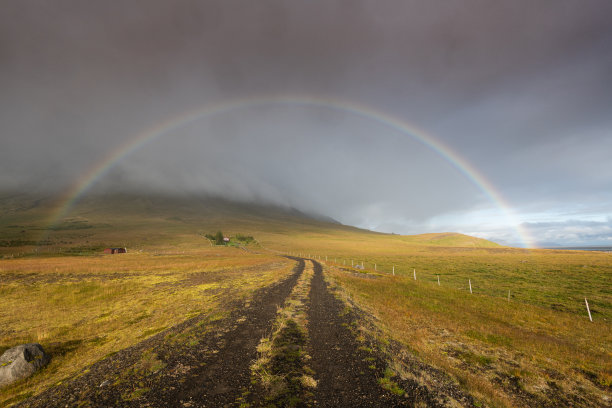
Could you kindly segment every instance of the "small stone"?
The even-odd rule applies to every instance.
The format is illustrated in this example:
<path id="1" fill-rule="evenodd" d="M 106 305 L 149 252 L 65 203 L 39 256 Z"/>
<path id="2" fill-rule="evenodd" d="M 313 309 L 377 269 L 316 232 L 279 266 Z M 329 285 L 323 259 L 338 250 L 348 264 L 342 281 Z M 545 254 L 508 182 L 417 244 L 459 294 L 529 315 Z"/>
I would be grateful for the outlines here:
<path id="1" fill-rule="evenodd" d="M 109 384 L 111 382 L 108 380 L 106 380 L 102 382 L 99 386 L 101 388 Z"/>
<path id="2" fill-rule="evenodd" d="M 44 351 L 41 345 L 37 343 L 30 343 L 17 346 L 7 350 L 0 357 L 0 387 L 8 385 L 16 381 L 26 378 L 30 376 L 50 362 L 50 357 Z"/>

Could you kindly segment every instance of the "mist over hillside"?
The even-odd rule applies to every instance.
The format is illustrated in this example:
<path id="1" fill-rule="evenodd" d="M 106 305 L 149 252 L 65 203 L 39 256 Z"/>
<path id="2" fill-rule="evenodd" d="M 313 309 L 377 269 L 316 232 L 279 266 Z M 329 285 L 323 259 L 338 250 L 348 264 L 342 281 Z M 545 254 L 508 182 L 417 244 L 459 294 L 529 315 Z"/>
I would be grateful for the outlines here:
<path id="1" fill-rule="evenodd" d="M 271 245 L 284 241 L 296 234 L 306 234 L 314 239 L 333 236 L 335 240 L 350 242 L 374 239 L 387 239 L 399 245 L 414 245 L 460 247 L 495 247 L 499 245 L 479 238 L 455 233 L 435 233 L 407 236 L 381 233 L 342 224 L 324 215 L 310 214 L 294 208 L 267 203 L 229 200 L 218 196 L 189 194 L 175 195 L 156 193 L 123 193 L 107 192 L 87 195 L 74 202 L 51 195 L 3 192 L 0 196 L 0 234 L 6 246 L 17 246 L 22 245 L 39 247 L 63 245 L 113 245 L 117 242 L 138 246 L 190 245 L 201 236 L 221 230 L 229 234 L 247 234 L 252 235 Z"/>
<path id="2" fill-rule="evenodd" d="M 612 171 L 610 130 L 612 54 L 612 3 L 605 0 L 583 2 L 557 0 L 555 6 L 523 0 L 495 3 L 470 0 L 461 3 L 352 1 L 351 7 L 338 0 L 299 2 L 183 1 L 87 2 L 66 0 L 63 7 L 24 0 L 6 3 L 0 16 L 1 59 L 0 82 L 0 188 L 61 193 L 103 188 L 131 191 L 150 188 L 167 193 L 206 193 L 238 200 L 269 202 L 327 216 L 346 224 L 377 231 L 407 234 L 455 231 L 518 246 L 559 245 L 609 245 L 612 241 Z"/>

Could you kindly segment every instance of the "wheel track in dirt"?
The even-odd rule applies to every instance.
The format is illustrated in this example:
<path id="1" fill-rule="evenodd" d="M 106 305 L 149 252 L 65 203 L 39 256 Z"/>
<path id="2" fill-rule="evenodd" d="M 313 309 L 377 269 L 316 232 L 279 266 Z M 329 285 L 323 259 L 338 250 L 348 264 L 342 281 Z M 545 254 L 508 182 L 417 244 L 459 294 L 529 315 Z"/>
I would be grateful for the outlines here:
<path id="1" fill-rule="evenodd" d="M 316 373 L 315 378 L 320 381 L 315 394 L 316 406 L 325 407 L 441 407 L 460 407 L 473 408 L 477 406 L 472 396 L 464 390 L 444 372 L 431 366 L 408 353 L 402 344 L 382 334 L 383 342 L 377 336 L 381 332 L 372 321 L 372 317 L 351 300 L 341 296 L 336 298 L 323 276 L 323 267 L 313 260 L 315 274 L 311 283 L 309 326 L 311 360 L 310 365 Z M 424 384 L 419 378 L 430 378 L 430 384 Z M 403 372 L 398 376 L 397 369 Z"/>
<path id="2" fill-rule="evenodd" d="M 353 321 L 350 316 L 343 314 L 344 304 L 331 293 L 324 279 L 321 264 L 312 260 L 315 271 L 311 286 L 309 312 L 309 328 L 311 365 L 318 383 L 315 393 L 315 405 L 322 407 L 387 407 L 412 406 L 412 402 L 402 397 L 393 394 L 380 386 L 378 379 L 383 377 L 385 363 L 381 358 L 370 353 L 362 348 L 349 328 Z"/>

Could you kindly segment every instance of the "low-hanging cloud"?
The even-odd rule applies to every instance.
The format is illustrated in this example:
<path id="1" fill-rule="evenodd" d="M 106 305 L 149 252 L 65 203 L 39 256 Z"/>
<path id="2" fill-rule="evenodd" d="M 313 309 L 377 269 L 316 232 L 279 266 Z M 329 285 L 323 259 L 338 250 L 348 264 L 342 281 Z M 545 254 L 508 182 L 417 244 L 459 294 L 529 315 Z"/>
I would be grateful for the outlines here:
<path id="1" fill-rule="evenodd" d="M 561 223 L 585 214 L 607 217 L 612 207 L 612 164 L 606 155 L 611 147 L 612 55 L 608 52 L 612 39 L 612 3 L 606 0 L 583 3 L 567 0 L 534 4 L 526 0 L 502 3 L 474 0 L 458 3 L 354 1 L 275 2 L 210 1 L 45 2 L 5 1 L 0 19 L 0 189 L 66 191 L 94 166 L 149 127 L 201 106 L 257 95 L 312 95 L 351 101 L 380 111 L 425 130 L 473 165 L 500 193 L 543 241 L 558 242 L 533 222 L 535 216 L 551 210 Z M 148 144 L 116 164 L 93 188 L 102 189 L 148 188 L 170 192 L 205 191 L 241 199 L 266 200 L 333 216 L 341 221 L 380 230 L 411 233 L 449 228 L 512 241 L 512 226 L 497 223 L 498 205 L 440 156 L 407 136 L 356 116 L 314 107 L 297 109 L 279 106 L 268 109 L 247 109 L 198 121 Z M 551 226 L 562 243 L 571 237 Z"/>
<path id="2" fill-rule="evenodd" d="M 561 245 L 564 246 L 612 246 L 612 218 L 600 221 L 570 219 L 562 222 L 552 222 L 526 223 L 526 227 L 538 234 L 541 245 L 553 247 Z"/>

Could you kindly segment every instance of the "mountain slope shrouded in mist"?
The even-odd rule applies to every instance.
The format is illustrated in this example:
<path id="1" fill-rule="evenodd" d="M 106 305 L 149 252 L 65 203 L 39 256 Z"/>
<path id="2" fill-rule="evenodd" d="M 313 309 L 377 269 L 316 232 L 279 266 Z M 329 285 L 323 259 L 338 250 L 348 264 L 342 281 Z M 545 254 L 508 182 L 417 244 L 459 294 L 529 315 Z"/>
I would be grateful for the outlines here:
<path id="1" fill-rule="evenodd" d="M 83 197 L 66 211 L 60 211 L 64 206 L 53 197 L 37 197 L 30 195 L 4 193 L 1 201 L 0 232 L 5 242 L 23 243 L 27 246 L 94 246 L 128 244 L 135 247 L 160 246 L 197 246 L 202 235 L 220 230 L 228 234 L 245 234 L 255 236 L 261 243 L 272 248 L 290 245 L 291 239 L 297 237 L 304 242 L 330 239 L 330 245 L 346 240 L 355 242 L 384 241 L 398 245 L 419 246 L 494 247 L 499 245 L 482 239 L 454 233 L 427 234 L 408 236 L 379 233 L 343 225 L 327 216 L 306 214 L 298 209 L 267 204 L 232 201 L 218 197 L 202 196 L 172 196 L 156 194 L 100 194 Z"/>
<path id="2" fill-rule="evenodd" d="M 153 188 L 165 193 L 202 192 L 240 200 L 264 198 L 278 204 L 327 215 L 345 224 L 380 232 L 410 234 L 452 231 L 521 247 L 592 245 L 611 245 L 612 163 L 609 159 L 612 100 L 612 3 L 608 0 L 534 2 L 529 0 L 440 2 L 414 1 L 332 0 L 277 2 L 154 0 L 90 2 L 63 0 L 61 5 L 29 0 L 4 1 L 0 24 L 0 189 L 64 191 L 96 182 L 112 189 Z"/>

